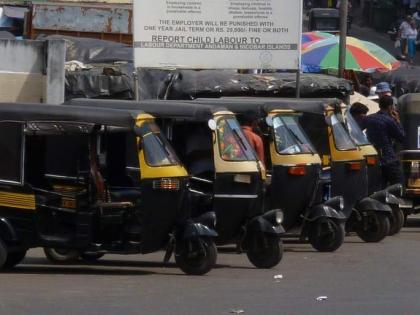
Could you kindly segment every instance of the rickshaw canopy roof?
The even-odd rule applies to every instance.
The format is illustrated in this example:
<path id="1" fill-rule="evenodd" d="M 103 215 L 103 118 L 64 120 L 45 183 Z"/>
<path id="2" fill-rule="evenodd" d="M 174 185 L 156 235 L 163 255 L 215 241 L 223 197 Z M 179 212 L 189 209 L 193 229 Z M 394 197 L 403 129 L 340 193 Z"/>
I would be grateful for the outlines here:
<path id="1" fill-rule="evenodd" d="M 157 117 L 161 118 L 182 119 L 200 121 L 206 121 L 211 118 L 212 118 L 214 113 L 220 111 L 226 111 L 226 108 L 200 105 L 188 101 L 164 100 L 131 101 L 121 100 L 109 100 L 87 99 L 72 99 L 67 104 L 78 106 L 84 106 L 96 108 L 126 110 L 141 110 Z"/>
<path id="2" fill-rule="evenodd" d="M 75 106 L 66 106 L 35 103 L 0 103 L 0 113 L 1 121 L 34 122 L 34 121 L 51 122 L 70 122 L 103 125 L 130 128 L 134 128 L 136 116 L 145 112 L 138 110 L 125 110 L 103 109 Z"/>
<path id="3" fill-rule="evenodd" d="M 329 106 L 338 106 L 341 102 L 340 100 L 333 98 L 307 99 L 286 98 L 244 97 L 226 97 L 218 99 L 211 98 L 203 99 L 197 99 L 193 101 L 207 105 L 224 107 L 236 113 L 243 113 L 249 111 L 253 111 L 260 116 L 266 114 L 271 111 L 281 109 L 292 110 L 304 113 L 308 113 L 324 115 L 325 109 Z"/>

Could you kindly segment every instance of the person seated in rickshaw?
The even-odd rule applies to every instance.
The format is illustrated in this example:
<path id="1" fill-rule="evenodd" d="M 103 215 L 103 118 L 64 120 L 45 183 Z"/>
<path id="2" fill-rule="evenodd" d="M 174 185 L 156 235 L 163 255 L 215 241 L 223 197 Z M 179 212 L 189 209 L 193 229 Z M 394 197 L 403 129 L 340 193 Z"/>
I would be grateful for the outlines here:
<path id="1" fill-rule="evenodd" d="M 219 138 L 223 140 L 220 143 L 220 152 L 223 159 L 228 160 L 241 160 L 245 159 L 245 155 L 233 133 L 231 129 L 227 126 L 225 121 L 221 121 L 220 125 L 218 127 Z"/>
<path id="2" fill-rule="evenodd" d="M 251 146 L 257 154 L 259 160 L 265 165 L 265 161 L 264 146 L 262 138 L 258 134 L 254 132 L 255 127 L 256 129 L 257 118 L 252 111 L 248 111 L 241 115 L 238 116 L 238 121 L 240 124 L 243 132 Z"/>

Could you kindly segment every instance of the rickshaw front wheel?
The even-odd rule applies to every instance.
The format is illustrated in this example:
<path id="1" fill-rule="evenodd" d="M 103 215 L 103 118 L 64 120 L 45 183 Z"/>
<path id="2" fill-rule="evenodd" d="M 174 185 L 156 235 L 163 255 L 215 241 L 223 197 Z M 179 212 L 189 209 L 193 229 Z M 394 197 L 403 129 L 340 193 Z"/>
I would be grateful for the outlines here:
<path id="1" fill-rule="evenodd" d="M 392 206 L 392 217 L 390 221 L 390 231 L 389 235 L 391 236 L 396 234 L 400 232 L 400 231 L 404 225 L 404 214 L 402 210 L 397 206 Z"/>
<path id="2" fill-rule="evenodd" d="M 308 236 L 309 241 L 313 248 L 321 252 L 332 252 L 338 249 L 343 243 L 345 234 L 343 225 L 329 218 L 322 218 L 310 223 L 309 227 Z"/>
<path id="3" fill-rule="evenodd" d="M 365 216 L 361 222 L 359 222 L 358 227 L 356 231 L 357 235 L 365 242 L 379 242 L 385 238 L 389 234 L 390 228 L 390 222 L 387 214 L 381 213 L 372 212 Z M 365 223 L 363 220 L 366 220 Z"/>
<path id="4" fill-rule="evenodd" d="M 196 238 L 198 239 L 186 240 L 180 241 L 177 245 L 175 256 L 175 260 L 180 269 L 185 273 L 189 275 L 203 275 L 209 272 L 213 268 L 216 263 L 217 255 L 217 249 L 212 239 L 206 238 Z"/>
<path id="5" fill-rule="evenodd" d="M 3 266 L 4 269 L 10 269 L 14 267 L 20 263 L 25 258 L 27 250 L 22 250 L 22 251 L 12 252 L 8 253 L 7 258 Z"/>
<path id="6" fill-rule="evenodd" d="M 80 255 L 80 252 L 76 250 L 65 249 L 53 248 L 44 248 L 44 252 L 48 260 L 49 260 L 54 263 L 58 264 L 62 264 L 71 263 L 77 261 Z"/>
<path id="7" fill-rule="evenodd" d="M 283 244 L 281 240 L 278 236 L 268 235 L 261 236 L 256 239 L 250 240 L 247 251 L 247 256 L 250 262 L 256 267 L 262 269 L 269 269 L 276 266 L 281 260 L 283 255 Z"/>

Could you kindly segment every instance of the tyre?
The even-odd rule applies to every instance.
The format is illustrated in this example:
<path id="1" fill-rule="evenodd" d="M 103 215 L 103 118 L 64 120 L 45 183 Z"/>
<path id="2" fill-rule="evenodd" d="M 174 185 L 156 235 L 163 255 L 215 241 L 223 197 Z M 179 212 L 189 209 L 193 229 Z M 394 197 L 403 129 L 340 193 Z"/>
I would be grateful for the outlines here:
<path id="1" fill-rule="evenodd" d="M 52 262 L 58 264 L 62 264 L 69 263 L 77 261 L 80 255 L 80 252 L 76 250 L 63 249 L 53 248 L 44 248 L 44 252 L 47 258 Z"/>
<path id="2" fill-rule="evenodd" d="M 249 260 L 255 267 L 263 269 L 267 269 L 271 268 L 275 266 L 281 261 L 283 254 L 283 244 L 281 240 L 278 236 L 266 235 L 263 234 L 263 236 L 254 236 L 254 238 L 257 237 L 257 239 L 251 239 L 247 251 L 247 256 Z"/>
<path id="3" fill-rule="evenodd" d="M 0 269 L 4 268 L 5 264 L 7 260 L 8 255 L 7 248 L 6 244 L 0 239 Z"/>
<path id="4" fill-rule="evenodd" d="M 383 213 L 368 213 L 368 215 L 363 217 L 363 220 L 368 220 L 365 222 L 360 222 L 356 231 L 357 235 L 365 242 L 378 242 L 384 239 L 389 234 L 390 226 L 390 222 L 387 214 Z"/>
<path id="5" fill-rule="evenodd" d="M 343 225 L 329 218 L 322 218 L 310 223 L 308 231 L 308 237 L 309 241 L 313 248 L 321 252 L 332 252 L 338 249 L 343 243 L 345 234 Z"/>
<path id="6" fill-rule="evenodd" d="M 199 239 L 188 240 L 184 240 L 179 244 L 175 254 L 175 260 L 180 269 L 185 273 L 189 275 L 203 275 L 207 273 L 212 269 L 216 262 L 217 256 L 217 251 L 216 247 L 214 243 L 211 239 L 203 238 L 197 238 Z M 192 252 L 189 248 L 193 248 Z"/>
<path id="7" fill-rule="evenodd" d="M 392 215 L 390 221 L 390 231 L 389 235 L 394 235 L 400 232 L 400 231 L 404 225 L 404 222 L 405 220 L 403 211 L 397 206 L 393 206 L 392 209 Z"/>
<path id="8" fill-rule="evenodd" d="M 93 263 L 94 262 L 95 262 L 104 256 L 106 254 L 100 253 L 88 252 L 90 253 L 84 252 L 86 253 L 82 253 L 80 256 L 84 261 Z"/>
<path id="9" fill-rule="evenodd" d="M 3 266 L 4 269 L 10 269 L 14 267 L 20 263 L 25 257 L 27 251 L 25 250 L 21 251 L 15 252 L 9 252 L 6 260 Z"/>

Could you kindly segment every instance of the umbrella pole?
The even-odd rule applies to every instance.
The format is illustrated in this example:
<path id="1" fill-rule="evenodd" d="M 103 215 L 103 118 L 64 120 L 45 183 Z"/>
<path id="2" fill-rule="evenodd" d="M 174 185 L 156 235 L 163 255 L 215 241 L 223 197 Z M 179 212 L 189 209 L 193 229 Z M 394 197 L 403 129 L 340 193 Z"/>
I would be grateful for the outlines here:
<path id="1" fill-rule="evenodd" d="M 348 0 L 341 0 L 340 5 L 340 32 L 339 51 L 338 76 L 342 78 L 344 74 L 346 55 L 346 42 L 347 30 L 348 8 Z"/>
<path id="2" fill-rule="evenodd" d="M 300 87 L 301 85 L 300 81 L 301 73 L 300 75 L 301 70 L 300 72 L 300 66 L 297 70 L 296 75 L 296 98 L 300 98 Z"/>

